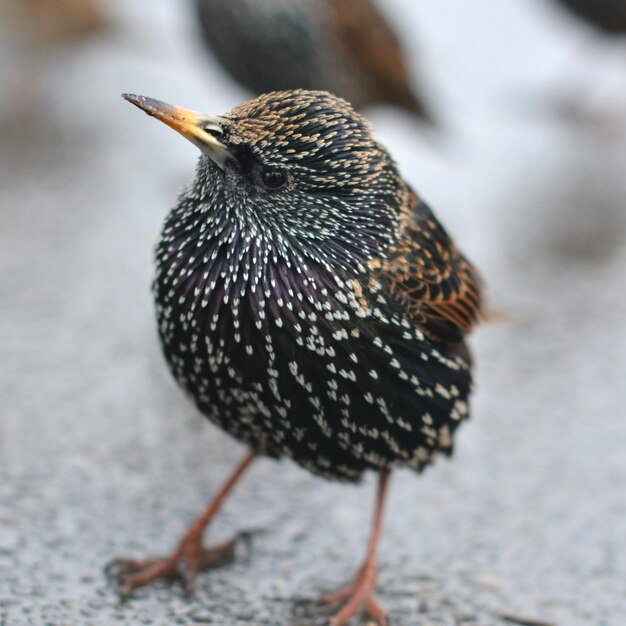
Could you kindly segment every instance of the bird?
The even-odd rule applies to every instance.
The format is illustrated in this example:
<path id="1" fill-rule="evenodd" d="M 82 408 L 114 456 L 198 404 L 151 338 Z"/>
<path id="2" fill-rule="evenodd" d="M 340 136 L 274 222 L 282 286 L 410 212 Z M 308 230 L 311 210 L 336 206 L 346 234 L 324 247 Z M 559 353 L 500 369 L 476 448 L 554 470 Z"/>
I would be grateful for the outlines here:
<path id="1" fill-rule="evenodd" d="M 559 4 L 569 10 L 578 17 L 584 20 L 599 30 L 606 35 L 613 36 L 618 36 L 626 34 L 626 0 L 557 0 Z"/>
<path id="2" fill-rule="evenodd" d="M 126 100 L 178 132 L 201 150 L 195 177 L 166 218 L 156 250 L 156 273 L 153 284 L 158 328 L 164 355 L 176 380 L 208 419 L 246 446 L 248 452 L 201 516 L 193 524 L 170 556 L 160 559 L 115 561 L 121 597 L 156 579 L 180 574 L 189 590 L 198 570 L 233 558 L 235 540 L 204 548 L 201 535 L 235 485 L 256 457 L 286 458 L 323 479 L 356 483 L 370 470 L 379 476 L 375 510 L 365 559 L 351 584 L 321 599 L 338 607 L 331 626 L 345 626 L 355 614 L 365 611 L 378 626 L 389 624 L 375 596 L 377 553 L 385 499 L 392 470 L 404 467 L 420 472 L 440 453 L 451 455 L 456 427 L 468 417 L 473 365 L 465 337 L 480 317 L 482 284 L 476 268 L 464 257 L 426 203 L 406 183 L 390 153 L 375 139 L 371 124 L 345 100 L 323 91 L 295 90 L 263 94 L 221 116 L 208 115 L 143 96 L 124 94 Z"/>
<path id="3" fill-rule="evenodd" d="M 109 18 L 101 6 L 91 0 L 0 0 L 0 53 L 3 73 L 2 78 L 3 89 L 0 95 L 0 126 L 14 128 L 18 123 L 32 124 L 35 117 L 40 123 L 50 108 L 48 103 L 44 104 L 44 94 L 51 67 L 58 65 L 59 61 L 53 57 L 58 51 L 74 49 L 74 51 L 88 39 L 100 33 L 109 26 Z"/>
<path id="4" fill-rule="evenodd" d="M 405 55 L 398 37 L 372 0 L 209 0 L 195 0 L 197 19 L 203 39 L 225 69 L 240 83 L 256 95 L 270 91 L 298 89 L 327 90 L 345 98 L 358 108 L 379 103 L 396 105 L 408 111 L 431 127 L 437 126 L 435 117 L 421 87 L 419 91 L 413 89 Z"/>
<path id="5" fill-rule="evenodd" d="M 54 44 L 80 39 L 97 32 L 107 25 L 107 19 L 98 5 L 89 0 L 0 0 L 0 12 L 3 38 L 20 42 L 24 50 L 47 51 Z"/>
<path id="6" fill-rule="evenodd" d="M 581 25 L 584 23 L 592 29 L 590 38 L 584 41 L 584 49 L 577 52 L 577 66 L 581 66 L 580 59 L 586 60 L 596 57 L 600 60 L 599 51 L 621 53 L 622 38 L 626 33 L 626 0 L 552 0 L 552 4 L 557 4 L 579 20 Z M 606 78 L 596 65 L 592 74 L 583 81 L 578 80 L 578 85 L 567 85 L 565 90 L 561 89 L 562 93 L 551 96 L 548 108 L 550 112 L 563 120 L 577 124 L 586 123 L 603 124 L 608 121 L 621 119 L 622 106 L 616 116 L 607 116 L 608 111 L 603 107 L 596 107 L 597 103 L 611 93 L 607 88 Z M 571 84 L 572 72 L 570 67 L 559 69 L 558 74 L 550 79 L 551 84 L 563 82 L 563 76 Z M 588 65 L 583 62 L 582 67 Z"/>

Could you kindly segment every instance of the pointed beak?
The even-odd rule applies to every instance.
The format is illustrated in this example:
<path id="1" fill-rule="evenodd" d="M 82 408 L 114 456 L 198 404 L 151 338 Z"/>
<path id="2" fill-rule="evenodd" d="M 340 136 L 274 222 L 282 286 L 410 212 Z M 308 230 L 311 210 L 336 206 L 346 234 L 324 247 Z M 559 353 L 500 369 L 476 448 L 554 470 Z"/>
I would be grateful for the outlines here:
<path id="1" fill-rule="evenodd" d="M 226 162 L 235 158 L 224 144 L 216 138 L 222 135 L 228 122 L 225 118 L 207 115 L 169 104 L 150 98 L 129 94 L 122 94 L 123 98 L 175 130 L 195 145 L 221 168 L 224 169 Z"/>

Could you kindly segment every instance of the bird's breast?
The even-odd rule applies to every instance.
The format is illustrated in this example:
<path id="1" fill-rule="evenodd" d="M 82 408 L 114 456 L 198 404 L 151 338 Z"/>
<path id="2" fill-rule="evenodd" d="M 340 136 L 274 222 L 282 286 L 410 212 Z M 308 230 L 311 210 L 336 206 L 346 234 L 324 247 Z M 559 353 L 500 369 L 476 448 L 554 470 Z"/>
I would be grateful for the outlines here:
<path id="1" fill-rule="evenodd" d="M 278 455 L 287 454 L 316 473 L 333 472 L 334 477 L 355 478 L 367 467 L 380 468 L 403 464 L 422 468 L 438 449 L 450 450 L 452 431 L 466 415 L 470 380 L 469 365 L 456 351 L 434 346 L 386 301 L 376 282 L 329 272 L 320 267 L 295 265 L 270 254 L 253 254 L 248 262 L 233 263 L 232 255 L 212 255 L 208 262 L 192 264 L 177 253 L 169 256 L 169 264 L 161 263 L 155 284 L 159 328 L 166 357 L 179 383 L 189 392 L 203 413 L 233 435 L 252 446 Z"/>

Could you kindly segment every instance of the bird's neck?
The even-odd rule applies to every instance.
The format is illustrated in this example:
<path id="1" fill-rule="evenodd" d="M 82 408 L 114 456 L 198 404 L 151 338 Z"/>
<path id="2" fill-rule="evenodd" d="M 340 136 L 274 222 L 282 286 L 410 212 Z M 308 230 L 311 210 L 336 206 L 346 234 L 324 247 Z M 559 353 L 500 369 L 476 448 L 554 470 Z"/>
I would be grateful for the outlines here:
<path id="1" fill-rule="evenodd" d="M 369 261 L 380 256 L 393 243 L 395 235 L 391 221 L 387 227 L 382 217 L 362 224 L 334 227 L 328 223 L 318 232 L 297 222 L 298 210 L 294 209 L 292 220 L 278 218 L 265 212 L 248 211 L 245 205 L 234 201 L 220 182 L 209 184 L 196 178 L 195 183 L 184 193 L 166 221 L 157 250 L 157 273 L 154 286 L 159 303 L 166 303 L 187 315 L 217 316 L 221 310 L 245 306 L 256 317 L 262 317 L 266 306 L 278 310 L 281 302 L 299 301 L 306 310 L 316 306 L 338 290 L 338 286 L 367 273 Z"/>

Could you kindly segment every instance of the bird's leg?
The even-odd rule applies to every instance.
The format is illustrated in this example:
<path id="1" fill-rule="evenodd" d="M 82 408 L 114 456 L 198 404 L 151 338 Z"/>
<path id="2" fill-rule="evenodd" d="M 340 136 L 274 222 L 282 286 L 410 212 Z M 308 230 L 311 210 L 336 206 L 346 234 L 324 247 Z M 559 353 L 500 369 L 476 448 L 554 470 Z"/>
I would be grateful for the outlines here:
<path id="1" fill-rule="evenodd" d="M 377 567 L 376 553 L 380 535 L 385 496 L 389 477 L 389 472 L 381 472 L 380 476 L 372 530 L 365 559 L 353 582 L 334 593 L 328 594 L 321 599 L 321 603 L 330 604 L 344 602 L 343 606 L 331 621 L 331 626 L 345 626 L 353 616 L 364 609 L 377 626 L 388 626 L 386 615 L 377 602 L 374 595 Z"/>
<path id="2" fill-rule="evenodd" d="M 133 590 L 160 578 L 181 576 L 187 595 L 193 593 L 193 582 L 198 571 L 205 568 L 216 566 L 232 561 L 235 551 L 236 543 L 241 534 L 229 541 L 210 547 L 203 547 L 202 536 L 205 529 L 220 508 L 223 502 L 255 457 L 254 452 L 249 452 L 236 468 L 206 509 L 191 525 L 172 554 L 166 557 L 140 561 L 134 560 L 116 560 L 110 567 L 110 571 L 115 573 L 119 581 L 118 591 L 121 598 L 125 599 L 130 596 Z"/>

